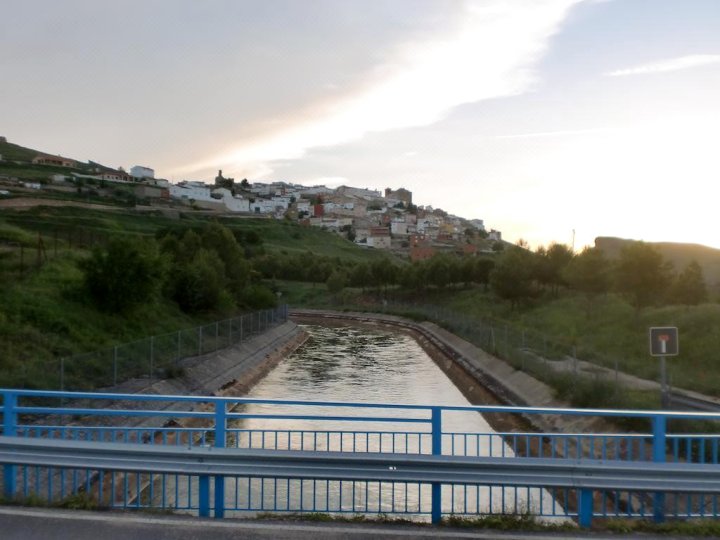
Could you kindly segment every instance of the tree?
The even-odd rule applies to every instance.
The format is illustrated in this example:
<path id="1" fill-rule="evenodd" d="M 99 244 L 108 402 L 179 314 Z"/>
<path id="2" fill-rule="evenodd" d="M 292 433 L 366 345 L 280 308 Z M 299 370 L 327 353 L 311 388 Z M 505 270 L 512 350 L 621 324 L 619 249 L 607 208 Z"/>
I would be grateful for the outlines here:
<path id="1" fill-rule="evenodd" d="M 601 249 L 586 247 L 580 254 L 575 256 L 568 264 L 563 273 L 564 278 L 570 287 L 591 297 L 609 292 L 611 281 L 611 266 Z"/>
<path id="2" fill-rule="evenodd" d="M 231 231 L 218 223 L 211 223 L 204 228 L 201 239 L 203 247 L 214 251 L 222 261 L 224 266 L 224 273 L 227 278 L 227 285 L 231 293 L 239 300 L 243 290 L 249 282 L 250 272 L 250 267 L 244 257 L 244 252 Z"/>
<path id="3" fill-rule="evenodd" d="M 664 298 L 671 280 L 672 265 L 665 262 L 661 254 L 652 246 L 643 242 L 633 242 L 622 248 L 616 268 L 615 276 L 617 289 L 629 298 L 630 302 L 637 308 L 660 303 Z"/>
<path id="4" fill-rule="evenodd" d="M 536 252 L 536 277 L 540 283 L 550 286 L 554 294 L 557 295 L 559 287 L 566 284 L 563 275 L 565 269 L 573 258 L 573 254 L 569 247 L 562 244 L 552 243 L 547 249 L 540 247 Z"/>
<path id="5" fill-rule="evenodd" d="M 439 288 L 443 288 L 451 282 L 452 276 L 451 263 L 447 256 L 439 254 L 434 256 L 428 261 L 427 268 L 427 276 L 429 283 L 438 287 Z"/>
<path id="6" fill-rule="evenodd" d="M 365 292 L 365 288 L 371 285 L 372 281 L 371 270 L 369 264 L 362 262 L 356 264 L 352 270 L 351 276 L 351 283 L 357 287 L 361 287 Z"/>
<path id="7" fill-rule="evenodd" d="M 384 288 L 387 292 L 387 287 L 392 284 L 395 283 L 397 275 L 397 267 L 388 260 L 384 259 L 377 259 L 371 263 L 370 270 L 371 279 L 373 285 Z"/>
<path id="8" fill-rule="evenodd" d="M 514 246 L 503 252 L 490 275 L 490 286 L 499 297 L 509 300 L 514 308 L 518 303 L 529 299 L 536 295 L 536 291 L 533 281 L 533 253 L 519 246 Z"/>
<path id="9" fill-rule="evenodd" d="M 337 269 L 330 274 L 330 275 L 326 281 L 328 291 L 332 294 L 337 294 L 341 292 L 345 288 L 346 284 L 346 277 L 345 273 Z"/>
<path id="10" fill-rule="evenodd" d="M 173 271 L 174 283 L 172 290 L 172 296 L 183 311 L 194 313 L 216 309 L 220 306 L 225 286 L 224 265 L 219 256 L 213 251 L 201 248 L 196 253 L 192 260 L 176 266 Z"/>
<path id="11" fill-rule="evenodd" d="M 706 284 L 701 266 L 693 259 L 687 266 L 677 277 L 671 289 L 671 299 L 675 302 L 686 305 L 696 305 L 708 300 L 708 294 Z"/>
<path id="12" fill-rule="evenodd" d="M 487 291 L 490 281 L 490 276 L 495 264 L 494 260 L 482 257 L 474 259 L 473 264 L 473 270 L 472 281 L 479 284 L 483 285 L 485 290 Z"/>
<path id="13" fill-rule="evenodd" d="M 84 273 L 84 286 L 100 309 L 112 312 L 125 312 L 153 300 L 161 287 L 166 267 L 165 261 L 160 255 L 154 240 L 125 237 L 116 237 L 111 239 L 105 248 L 94 248 L 91 257 L 82 261 L 78 264 Z"/>

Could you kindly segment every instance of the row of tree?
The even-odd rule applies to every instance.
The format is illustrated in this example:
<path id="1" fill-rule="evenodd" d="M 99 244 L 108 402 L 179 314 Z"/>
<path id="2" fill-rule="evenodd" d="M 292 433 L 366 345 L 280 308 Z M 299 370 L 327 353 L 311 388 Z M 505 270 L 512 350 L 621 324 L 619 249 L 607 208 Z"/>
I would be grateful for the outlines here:
<path id="1" fill-rule="evenodd" d="M 428 260 L 402 265 L 388 257 L 361 262 L 309 253 L 265 253 L 258 235 L 231 230 L 217 223 L 210 223 L 202 228 L 162 232 L 157 239 L 120 237 L 111 239 L 106 246 L 94 249 L 91 257 L 80 262 L 86 289 L 100 308 L 110 311 L 127 311 L 160 295 L 175 301 L 184 312 L 193 313 L 223 309 L 268 307 L 274 305 L 275 297 L 271 290 L 262 284 L 261 278 L 325 283 L 332 293 L 347 287 L 387 290 L 391 287 L 420 292 L 428 289 L 475 284 L 483 286 L 514 305 L 545 295 L 556 296 L 561 289 L 570 289 L 592 297 L 613 291 L 624 294 L 635 307 L 669 303 L 693 305 L 707 300 L 708 293 L 701 267 L 695 261 L 678 273 L 653 246 L 639 241 L 625 245 L 616 261 L 608 259 L 600 249 L 588 248 L 575 255 L 566 245 L 554 244 L 531 251 L 523 242 L 490 256 L 475 257 L 440 254 Z"/>
<path id="2" fill-rule="evenodd" d="M 350 262 L 336 258 L 316 256 L 310 253 L 263 255 L 252 260 L 253 267 L 264 277 L 322 283 L 326 283 L 333 293 L 347 286 L 388 290 L 392 286 L 413 291 L 422 291 L 430 287 L 438 288 L 476 284 L 489 288 L 499 297 L 516 304 L 534 299 L 546 294 L 556 297 L 561 289 L 575 290 L 591 297 L 612 292 L 622 293 L 635 307 L 671 303 L 693 305 L 708 300 L 707 289 L 701 267 L 694 261 L 678 274 L 653 246 L 640 242 L 628 244 L 617 259 L 611 260 L 599 249 L 587 248 L 577 255 L 565 245 L 555 244 L 532 251 L 522 242 L 492 256 L 473 257 L 439 254 L 428 260 L 407 264 L 398 264 L 389 259 L 378 259 L 372 262 Z"/>
<path id="3" fill-rule="evenodd" d="M 161 296 L 175 301 L 182 310 L 188 313 L 239 308 L 258 309 L 275 305 L 275 296 L 270 289 L 263 285 L 245 257 L 245 249 L 229 229 L 217 223 L 210 223 L 199 231 L 191 230 L 164 233 L 159 239 L 143 237 L 118 236 L 109 240 L 107 245 L 95 248 L 89 258 L 80 261 L 79 265 L 84 274 L 84 286 L 93 301 L 103 310 L 114 312 L 125 312 L 151 302 Z"/>
<path id="4" fill-rule="evenodd" d="M 587 248 L 575 255 L 566 245 L 552 244 L 547 248 L 541 247 L 533 253 L 523 244 L 506 249 L 497 259 L 490 276 L 490 287 L 500 297 L 516 303 L 535 298 L 547 291 L 556 296 L 561 288 L 571 289 L 592 297 L 613 292 L 621 293 L 634 306 L 639 308 L 652 305 L 675 304 L 695 305 L 708 300 L 708 292 L 701 266 L 695 260 L 680 272 L 651 245 L 643 242 L 632 242 L 623 247 L 617 259 L 610 259 L 598 248 Z"/>

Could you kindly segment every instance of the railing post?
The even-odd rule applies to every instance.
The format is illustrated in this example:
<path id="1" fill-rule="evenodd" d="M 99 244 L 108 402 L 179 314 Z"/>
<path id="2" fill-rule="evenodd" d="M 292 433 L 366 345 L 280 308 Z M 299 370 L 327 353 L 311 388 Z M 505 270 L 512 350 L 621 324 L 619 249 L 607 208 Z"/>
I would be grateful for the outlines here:
<path id="1" fill-rule="evenodd" d="M 432 435 L 432 455 L 442 455 L 442 409 L 438 407 L 433 407 L 431 419 Z M 431 485 L 431 520 L 433 524 L 440 524 L 442 517 L 442 486 L 440 482 L 433 482 Z"/>
<path id="2" fill-rule="evenodd" d="M 226 446 L 227 412 L 225 401 L 217 401 L 215 404 L 215 437 L 214 446 L 218 448 L 222 448 Z M 221 475 L 216 475 L 214 479 L 214 517 L 219 519 L 224 517 L 225 503 L 225 477 Z"/>
<path id="3" fill-rule="evenodd" d="M 578 521 L 581 528 L 590 528 L 593 515 L 593 494 L 592 489 L 584 488 L 580 489 L 579 498 Z"/>
<path id="4" fill-rule="evenodd" d="M 199 517 L 210 517 L 210 494 L 209 483 L 210 477 L 207 475 L 199 475 L 199 486 L 198 490 L 199 500 Z"/>
<path id="5" fill-rule="evenodd" d="M 17 414 L 15 410 L 17 405 L 17 394 L 8 391 L 3 393 L 3 436 L 17 436 Z M 4 491 L 4 495 L 6 499 L 12 499 L 15 497 L 17 488 L 17 465 L 9 464 L 3 465 Z"/>
<path id="6" fill-rule="evenodd" d="M 653 418 L 653 462 L 666 462 L 666 417 L 663 415 L 658 415 Z M 665 502 L 665 494 L 662 492 L 656 492 L 654 495 L 654 519 L 655 523 L 660 523 L 664 522 L 665 516 L 664 510 Z"/>

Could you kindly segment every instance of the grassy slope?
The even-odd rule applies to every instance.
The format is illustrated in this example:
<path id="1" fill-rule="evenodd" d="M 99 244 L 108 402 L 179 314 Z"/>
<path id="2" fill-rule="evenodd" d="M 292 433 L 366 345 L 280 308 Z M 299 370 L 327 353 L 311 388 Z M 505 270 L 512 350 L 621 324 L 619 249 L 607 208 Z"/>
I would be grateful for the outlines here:
<path id="1" fill-rule="evenodd" d="M 71 207 L 38 207 L 30 210 L 20 211 L 3 211 L 0 215 L 0 225 L 3 221 L 8 225 L 51 236 L 57 231 L 60 238 L 65 238 L 68 231 L 81 230 L 85 233 L 155 235 L 158 231 L 171 230 L 180 230 L 190 227 L 201 228 L 213 218 L 200 214 L 186 213 L 179 219 L 171 219 L 158 214 L 139 213 L 120 208 L 116 211 L 95 210 Z M 262 238 L 264 249 L 269 252 L 311 252 L 315 254 L 357 260 L 369 260 L 388 257 L 385 253 L 375 250 L 364 250 L 337 235 L 317 228 L 299 226 L 290 222 L 261 218 L 218 218 L 221 223 L 233 230 L 254 231 Z"/>
<path id="2" fill-rule="evenodd" d="M 10 142 L 0 142 L 0 155 L 2 155 L 4 160 L 19 161 L 30 161 L 38 154 L 42 152 L 15 144 Z"/>
<path id="3" fill-rule="evenodd" d="M 108 234 L 130 234 L 153 235 L 162 230 L 204 226 L 209 218 L 190 215 L 182 220 L 125 211 L 111 212 L 78 208 L 39 208 L 25 211 L 0 211 L 0 272 L 4 271 L 3 285 L 0 289 L 0 385 L 13 381 L 19 372 L 24 380 L 43 380 L 54 377 L 57 371 L 57 358 L 94 350 L 156 334 L 182 329 L 225 317 L 229 313 L 210 313 L 194 318 L 185 315 L 171 302 L 161 301 L 144 306 L 129 317 L 99 312 L 83 298 L 79 291 L 82 276 L 76 262 L 88 253 L 86 248 L 78 247 L 79 239 L 100 238 Z M 307 229 L 288 223 L 264 219 L 222 220 L 228 226 L 246 231 L 254 229 L 262 238 L 265 251 L 308 251 L 318 254 L 356 260 L 387 255 L 361 249 L 334 234 L 316 229 Z M 48 262 L 19 279 L 17 262 L 13 266 L 3 254 L 12 253 L 7 241 L 25 245 L 25 269 L 35 263 L 38 232 L 42 233 L 49 256 Z M 58 253 L 54 252 L 56 230 Z M 72 249 L 68 243 L 68 234 L 73 240 Z M 13 247 L 15 258 L 20 248 Z"/>
<path id="4" fill-rule="evenodd" d="M 504 304 L 498 304 L 484 292 L 476 289 L 451 294 L 446 301 L 447 305 L 460 312 L 477 317 L 492 317 L 499 321 L 507 321 L 544 335 L 548 342 L 556 343 L 559 356 L 577 351 L 578 357 L 599 363 L 611 368 L 617 365 L 620 370 L 653 380 L 658 378 L 658 360 L 649 355 L 648 328 L 654 326 L 678 326 L 680 335 L 680 356 L 668 360 L 668 371 L 672 385 L 720 396 L 720 373 L 714 366 L 720 345 L 720 304 L 710 304 L 695 306 L 672 306 L 635 310 L 620 298 L 610 295 L 590 301 L 580 296 L 568 296 L 522 310 L 512 311 Z"/>

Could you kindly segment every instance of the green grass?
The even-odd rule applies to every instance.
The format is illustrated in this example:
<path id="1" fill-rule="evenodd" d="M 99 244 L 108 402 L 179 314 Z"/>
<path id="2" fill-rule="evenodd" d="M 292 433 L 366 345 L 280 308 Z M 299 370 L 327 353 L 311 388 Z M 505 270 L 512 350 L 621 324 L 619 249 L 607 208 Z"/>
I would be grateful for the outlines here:
<path id="1" fill-rule="evenodd" d="M 223 310 L 191 317 L 181 312 L 175 303 L 162 298 L 151 301 L 128 316 L 98 311 L 81 289 L 82 275 L 77 263 L 89 254 L 89 247 L 104 243 L 111 235 L 134 235 L 153 236 L 189 228 L 202 229 L 209 221 L 209 217 L 189 212 L 176 220 L 157 214 L 137 213 L 120 209 L 112 211 L 64 207 L 36 207 L 25 211 L 4 210 L 0 222 L 0 274 L 4 281 L 0 291 L 0 386 L 57 388 L 59 381 L 59 359 L 107 348 L 153 335 L 163 334 L 193 327 L 233 315 Z M 296 251 L 348 260 L 361 260 L 365 257 L 386 255 L 365 251 L 331 232 L 268 219 L 253 218 L 249 219 L 222 219 L 223 224 L 244 234 L 254 231 L 261 240 L 260 244 L 247 244 L 252 251 Z M 309 302 L 314 295 L 321 304 L 330 301 L 323 283 L 313 286 L 281 286 L 283 302 Z"/>
<path id="2" fill-rule="evenodd" d="M 708 304 L 697 306 L 672 306 L 635 310 L 615 294 L 599 298 L 590 304 L 585 297 L 570 295 L 513 311 L 503 304 L 497 303 L 489 294 L 477 289 L 447 293 L 439 302 L 461 315 L 492 321 L 500 329 L 505 324 L 525 329 L 529 345 L 542 354 L 544 346 L 552 346 L 555 351 L 554 356 L 560 357 L 576 353 L 578 358 L 594 362 L 611 369 L 617 365 L 618 370 L 657 381 L 659 369 L 658 359 L 649 356 L 648 329 L 653 326 L 678 326 L 680 335 L 680 353 L 678 357 L 668 359 L 668 371 L 671 385 L 720 396 L 720 373 L 715 368 L 715 359 L 720 348 L 720 304 Z"/>
<path id="3" fill-rule="evenodd" d="M 128 317 L 117 314 L 99 312 L 80 292 L 82 276 L 76 264 L 78 254 L 54 259 L 26 278 L 4 286 L 0 291 L 0 381 L 5 385 L 16 387 L 56 388 L 58 384 L 58 359 L 153 335 L 190 327 L 218 318 L 220 314 L 207 314 L 203 317 L 190 317 L 182 313 L 175 304 L 162 300 L 149 303 Z"/>
<path id="4" fill-rule="evenodd" d="M 39 153 L 39 151 L 24 147 L 11 142 L 0 142 L 0 155 L 2 155 L 4 160 L 15 161 L 31 161 Z"/>
<path id="5" fill-rule="evenodd" d="M 381 250 L 365 250 L 334 233 L 314 227 L 303 227 L 287 221 L 262 218 L 214 218 L 184 210 L 180 219 L 167 218 L 160 213 L 139 213 L 119 208 L 113 211 L 68 207 L 37 207 L 32 209 L 20 211 L 3 211 L 3 218 L 6 223 L 30 231 L 38 231 L 48 235 L 54 235 L 56 230 L 62 239 L 73 231 L 94 232 L 104 234 L 132 234 L 153 235 L 165 231 L 178 231 L 188 228 L 201 228 L 211 220 L 215 219 L 233 231 L 254 232 L 261 236 L 263 249 L 268 252 L 307 253 L 358 261 L 389 257 Z"/>

